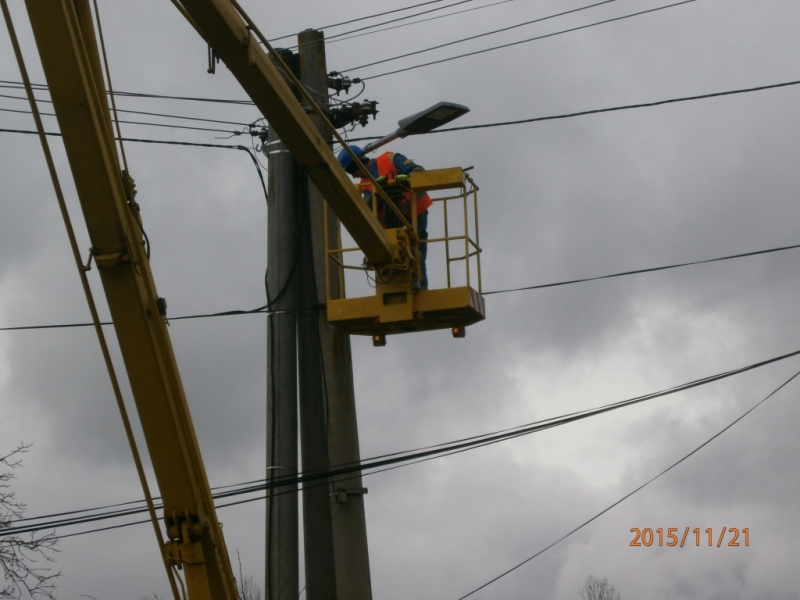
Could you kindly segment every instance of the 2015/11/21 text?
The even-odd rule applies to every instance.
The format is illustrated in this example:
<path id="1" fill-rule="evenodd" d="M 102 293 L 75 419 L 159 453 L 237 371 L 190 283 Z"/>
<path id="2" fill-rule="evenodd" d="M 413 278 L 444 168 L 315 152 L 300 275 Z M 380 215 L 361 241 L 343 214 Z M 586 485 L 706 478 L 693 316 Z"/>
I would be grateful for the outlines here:
<path id="1" fill-rule="evenodd" d="M 720 547 L 724 545 L 732 547 L 749 546 L 750 529 L 746 528 L 741 529 L 724 527 L 719 531 L 719 535 L 715 537 L 713 528 L 702 529 L 686 527 L 679 540 L 678 533 L 678 528 L 647 528 L 641 529 L 632 527 L 629 531 L 635 535 L 629 545 L 634 547 L 665 546 L 673 547 L 677 546 L 684 547 L 687 543 L 698 547 L 703 545 Z M 726 534 L 729 538 L 725 545 Z"/>

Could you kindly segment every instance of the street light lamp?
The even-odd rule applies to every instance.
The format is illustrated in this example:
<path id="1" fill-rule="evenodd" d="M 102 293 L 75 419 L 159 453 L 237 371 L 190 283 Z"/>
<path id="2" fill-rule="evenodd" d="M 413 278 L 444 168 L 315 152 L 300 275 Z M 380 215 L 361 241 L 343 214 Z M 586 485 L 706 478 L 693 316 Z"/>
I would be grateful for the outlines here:
<path id="1" fill-rule="evenodd" d="M 449 102 L 440 102 L 427 109 L 398 121 L 398 130 L 376 141 L 370 143 L 363 148 L 365 154 L 399 138 L 404 138 L 410 135 L 427 133 L 469 112 L 469 107 Z"/>

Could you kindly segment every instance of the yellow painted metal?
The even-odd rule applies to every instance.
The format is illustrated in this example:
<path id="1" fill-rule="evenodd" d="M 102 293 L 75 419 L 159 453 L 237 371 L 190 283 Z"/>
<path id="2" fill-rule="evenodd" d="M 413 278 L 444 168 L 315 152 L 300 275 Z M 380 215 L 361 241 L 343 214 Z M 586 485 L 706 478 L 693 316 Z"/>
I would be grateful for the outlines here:
<path id="1" fill-rule="evenodd" d="M 235 583 L 165 322 L 158 309 L 158 297 L 139 229 L 123 184 L 106 98 L 106 93 L 87 0 L 25 0 L 93 249 L 92 252 L 105 292 L 163 502 L 165 524 L 170 541 L 163 552 L 185 570 L 190 599 L 237 599 Z"/>
<path id="2" fill-rule="evenodd" d="M 337 161 L 324 139 L 307 115 L 305 109 L 297 100 L 278 69 L 269 58 L 253 35 L 242 17 L 228 0 L 182 0 L 182 4 L 204 37 L 239 82 L 290 151 L 295 159 L 306 172 L 356 242 L 373 264 L 391 263 L 397 256 L 397 251 L 354 189 L 348 177 Z"/>
<path id="3" fill-rule="evenodd" d="M 384 304 L 385 296 L 379 295 L 346 299 L 333 299 L 328 301 L 328 319 L 332 324 L 345 328 L 349 333 L 360 335 L 392 334 L 441 329 L 451 329 L 458 326 L 467 326 L 479 322 L 485 318 L 485 306 L 483 298 L 475 289 L 466 286 L 432 290 L 422 290 L 415 293 L 409 293 L 404 297 L 408 313 L 395 320 L 387 319 L 387 305 Z M 394 311 L 395 306 L 389 306 L 390 311 Z"/>
<path id="4" fill-rule="evenodd" d="M 413 283 L 419 279 L 418 266 L 414 257 L 418 256 L 417 219 L 412 220 L 413 228 L 386 229 L 387 235 L 400 247 L 409 247 L 409 268 L 395 269 L 388 267 L 374 269 L 376 285 L 375 296 L 347 298 L 338 290 L 344 290 L 344 285 L 339 285 L 335 294 L 331 290 L 331 282 L 343 282 L 345 269 L 364 269 L 365 265 L 347 265 L 346 255 L 358 252 L 359 248 L 341 248 L 341 239 L 337 248 L 328 248 L 327 277 L 329 288 L 327 311 L 329 321 L 353 334 L 374 336 L 428 330 L 462 328 L 485 319 L 485 304 L 481 295 L 480 256 L 477 227 L 477 187 L 461 167 L 413 172 L 411 176 L 411 188 L 414 193 L 454 190 L 454 195 L 434 198 L 434 207 L 429 210 L 436 215 L 440 207 L 444 230 L 444 236 L 428 239 L 428 246 L 441 242 L 445 247 L 446 288 L 416 291 Z M 451 232 L 449 202 L 460 202 L 462 210 L 456 211 L 463 225 L 463 231 Z M 452 267 L 453 263 L 462 263 L 466 286 L 453 286 Z M 471 265 L 474 261 L 477 278 L 477 290 L 472 288 L 473 278 Z M 473 210 L 470 216 L 469 205 L 471 200 Z"/>
<path id="5" fill-rule="evenodd" d="M 448 189 L 464 188 L 467 182 L 467 178 L 464 170 L 460 167 L 420 171 L 413 172 L 410 177 L 410 183 L 412 188 L 421 192 L 425 192 Z"/>

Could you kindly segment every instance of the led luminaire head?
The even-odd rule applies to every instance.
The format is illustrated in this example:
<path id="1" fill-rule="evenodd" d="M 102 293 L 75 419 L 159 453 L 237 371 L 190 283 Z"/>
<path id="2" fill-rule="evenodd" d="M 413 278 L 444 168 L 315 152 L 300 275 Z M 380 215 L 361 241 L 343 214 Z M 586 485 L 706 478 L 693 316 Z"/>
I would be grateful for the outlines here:
<path id="1" fill-rule="evenodd" d="M 398 128 L 397 132 L 399 137 L 405 137 L 408 135 L 426 133 L 446 124 L 468 112 L 469 108 L 465 106 L 449 102 L 440 102 L 425 110 L 403 119 L 398 122 Z"/>
<path id="2" fill-rule="evenodd" d="M 469 112 L 469 107 L 449 102 L 440 102 L 425 110 L 400 120 L 396 131 L 364 147 L 364 152 L 368 153 L 399 138 L 404 138 L 410 135 L 427 133 Z"/>

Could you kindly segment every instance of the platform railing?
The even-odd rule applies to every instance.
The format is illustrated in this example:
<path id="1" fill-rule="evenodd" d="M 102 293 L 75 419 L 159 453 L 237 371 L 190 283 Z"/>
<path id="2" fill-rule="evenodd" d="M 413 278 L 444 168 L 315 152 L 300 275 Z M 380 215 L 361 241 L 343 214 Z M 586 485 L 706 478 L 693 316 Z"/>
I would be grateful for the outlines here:
<path id="1" fill-rule="evenodd" d="M 418 226 L 416 214 L 416 195 L 425 192 L 430 193 L 433 205 L 428 212 L 435 216 L 429 219 L 429 232 L 437 212 L 441 214 L 443 236 L 430 238 L 423 243 L 428 244 L 428 273 L 432 271 L 431 248 L 438 244 L 444 245 L 444 266 L 446 286 L 430 285 L 437 289 L 456 287 L 457 263 L 463 263 L 463 280 L 465 285 L 476 288 L 478 293 L 482 293 L 482 280 L 480 256 L 482 251 L 479 239 L 478 188 L 473 179 L 460 167 L 411 173 L 411 190 L 416 193 L 412 205 L 411 224 L 415 234 Z M 357 258 L 348 262 L 347 256 L 354 256 L 361 251 L 359 247 L 342 248 L 342 238 L 340 230 L 336 246 L 326 248 L 326 286 L 329 301 L 333 296 L 331 283 L 335 280 L 342 293 L 333 299 L 345 298 L 345 270 L 364 271 L 369 277 L 370 268 Z M 435 191 L 455 190 L 454 195 L 436 196 Z M 372 201 L 373 215 L 377 218 L 378 204 Z M 327 214 L 325 210 L 326 221 L 324 230 L 328 231 Z M 418 240 L 418 235 L 413 235 L 412 240 Z M 411 252 L 418 253 L 418 246 Z"/>

